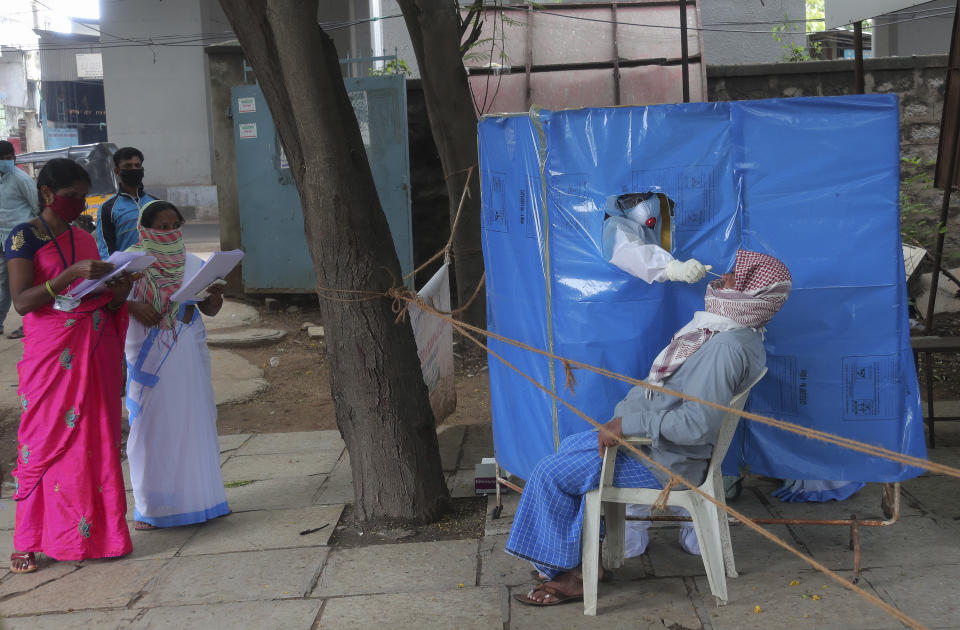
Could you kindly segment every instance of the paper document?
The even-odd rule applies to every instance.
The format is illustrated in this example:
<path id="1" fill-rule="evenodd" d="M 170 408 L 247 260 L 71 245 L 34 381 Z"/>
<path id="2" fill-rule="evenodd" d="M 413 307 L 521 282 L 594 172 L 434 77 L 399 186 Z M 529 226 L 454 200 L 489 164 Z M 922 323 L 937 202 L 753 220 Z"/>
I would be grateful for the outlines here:
<path id="1" fill-rule="evenodd" d="M 73 297 L 79 299 L 93 292 L 105 290 L 105 283 L 124 272 L 135 273 L 142 271 L 154 263 L 156 258 L 140 252 L 128 252 L 116 251 L 105 261 L 115 265 L 114 270 L 99 279 L 88 279 L 81 282 L 69 293 Z"/>
<path id="2" fill-rule="evenodd" d="M 244 255 L 240 249 L 222 252 L 215 252 L 193 276 L 182 283 L 180 288 L 171 296 L 171 300 L 178 302 L 186 302 L 195 301 L 200 293 L 216 280 L 225 278 L 228 273 L 240 262 Z"/>

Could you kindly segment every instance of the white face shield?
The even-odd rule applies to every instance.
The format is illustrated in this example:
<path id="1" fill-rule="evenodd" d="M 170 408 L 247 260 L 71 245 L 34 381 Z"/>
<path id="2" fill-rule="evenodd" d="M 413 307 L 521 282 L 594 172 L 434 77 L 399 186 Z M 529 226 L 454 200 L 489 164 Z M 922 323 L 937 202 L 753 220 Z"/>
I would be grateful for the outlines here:
<path id="1" fill-rule="evenodd" d="M 623 216 L 630 220 L 635 222 L 644 227 L 654 230 L 658 228 L 660 217 L 660 199 L 656 193 L 630 193 L 616 196 L 607 197 L 607 213 L 616 216 Z"/>

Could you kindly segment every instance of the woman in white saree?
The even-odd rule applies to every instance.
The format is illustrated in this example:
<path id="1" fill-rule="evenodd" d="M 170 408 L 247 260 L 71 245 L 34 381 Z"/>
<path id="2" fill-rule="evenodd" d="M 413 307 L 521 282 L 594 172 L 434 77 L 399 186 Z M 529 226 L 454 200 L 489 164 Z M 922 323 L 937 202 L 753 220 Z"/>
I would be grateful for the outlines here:
<path id="1" fill-rule="evenodd" d="M 222 288 L 211 287 L 211 295 L 200 302 L 183 304 L 171 301 L 170 296 L 201 267 L 203 260 L 185 250 L 181 228 L 184 220 L 176 207 L 165 201 L 153 201 L 142 207 L 138 224 L 140 242 L 127 251 L 138 251 L 157 258 L 131 292 L 128 305 L 131 317 L 126 340 L 127 376 L 127 404 L 130 426 L 127 448 L 135 505 L 134 528 L 144 530 L 200 523 L 229 513 L 220 468 L 216 423 L 217 412 L 211 382 L 210 356 L 206 344 L 206 331 L 199 312 L 212 317 L 222 308 Z"/>

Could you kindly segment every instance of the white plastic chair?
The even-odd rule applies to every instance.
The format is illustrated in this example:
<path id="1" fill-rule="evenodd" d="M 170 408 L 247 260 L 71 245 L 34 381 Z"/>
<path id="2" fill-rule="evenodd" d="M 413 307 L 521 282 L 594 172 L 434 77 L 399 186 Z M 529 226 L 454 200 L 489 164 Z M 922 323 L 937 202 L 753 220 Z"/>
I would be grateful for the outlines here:
<path id="1" fill-rule="evenodd" d="M 597 615 L 597 589 L 600 548 L 600 521 L 601 505 L 605 516 L 608 568 L 618 568 L 623 561 L 626 504 L 650 505 L 655 503 L 661 491 L 656 489 L 632 488 L 620 488 L 612 485 L 617 448 L 607 447 L 604 457 L 599 487 L 586 493 L 582 539 L 583 554 L 582 565 L 585 615 Z M 737 577 L 726 513 L 693 491 L 674 488 L 669 495 L 667 506 L 686 508 L 691 515 L 711 591 L 721 604 L 727 604 L 727 589 L 725 575 L 733 578 Z M 725 502 L 725 494 L 722 484 L 721 465 L 730 446 L 740 418 L 738 414 L 728 412 L 723 421 L 709 465 L 706 478 L 698 488 L 718 501 Z M 765 367 L 758 377 L 732 399 L 729 406 L 742 411 L 751 388 L 767 373 Z M 627 440 L 632 444 L 650 444 L 649 438 L 636 438 Z"/>

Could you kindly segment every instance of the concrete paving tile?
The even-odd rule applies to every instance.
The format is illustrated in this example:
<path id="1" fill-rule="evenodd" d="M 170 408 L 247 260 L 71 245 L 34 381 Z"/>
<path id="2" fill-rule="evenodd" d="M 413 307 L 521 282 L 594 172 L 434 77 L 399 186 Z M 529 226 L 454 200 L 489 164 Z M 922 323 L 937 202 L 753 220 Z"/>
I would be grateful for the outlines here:
<path id="1" fill-rule="evenodd" d="M 133 545 L 133 552 L 125 558 L 135 560 L 172 558 L 194 534 L 206 525 L 201 525 L 167 528 L 145 531 L 134 530 L 132 522 L 128 522 Z"/>
<path id="2" fill-rule="evenodd" d="M 224 482 L 271 479 L 287 477 L 302 477 L 330 473 L 339 458 L 339 453 L 321 451 L 314 454 L 282 454 L 234 456 L 229 459 L 222 468 Z"/>
<path id="3" fill-rule="evenodd" d="M 174 558 L 168 561 L 146 594 L 134 606 L 149 608 L 161 606 L 298 598 L 303 597 L 310 589 L 329 551 L 326 547 L 247 552 Z"/>
<path id="4" fill-rule="evenodd" d="M 328 600 L 317 626 L 323 630 L 366 630 L 370 628 L 416 628 L 420 630 L 500 630 L 505 627 L 501 615 L 500 588 L 472 588 L 402 594 L 386 594 L 339 598 Z"/>
<path id="5" fill-rule="evenodd" d="M 322 602 L 316 600 L 297 600 L 293 601 L 262 601 L 152 608 L 133 624 L 129 626 L 130 630 L 165 630 L 169 628 L 229 628 L 233 630 L 261 630 L 273 628 L 281 628 L 285 630 L 308 630 L 312 627 Z"/>
<path id="6" fill-rule="evenodd" d="M 910 567 L 933 566 L 940 564 L 960 564 L 960 547 L 956 543 L 959 533 L 955 528 L 926 517 L 905 517 L 888 527 L 860 528 L 861 562 L 863 567 Z M 792 526 L 816 558 L 832 569 L 853 569 L 853 553 L 849 548 L 849 528 L 844 527 L 804 526 Z"/>
<path id="7" fill-rule="evenodd" d="M 219 456 L 219 464 L 221 468 L 222 468 L 225 463 L 232 457 L 232 453 L 221 453 Z"/>
<path id="8" fill-rule="evenodd" d="M 493 519 L 492 514 L 496 504 L 496 495 L 488 495 L 485 526 L 485 535 L 496 535 L 509 533 L 520 497 L 520 495 L 514 492 L 501 493 L 501 501 L 503 508 L 498 519 Z"/>
<path id="9" fill-rule="evenodd" d="M 848 519 L 853 514 L 862 519 L 877 519 L 884 520 L 881 502 L 883 484 L 877 483 L 869 483 L 866 487 L 842 502 L 832 501 L 823 503 L 809 502 L 783 502 L 766 492 L 766 499 L 769 503 L 770 511 L 774 518 L 835 519 Z M 920 511 L 903 500 L 905 495 L 901 494 L 901 516 L 912 516 L 921 515 Z"/>
<path id="10" fill-rule="evenodd" d="M 801 560 L 754 532 L 741 525 L 735 525 L 730 528 L 735 561 L 738 572 L 748 574 L 773 570 L 803 570 L 809 566 Z M 678 540 L 679 528 L 652 528 L 650 532 L 650 542 L 646 551 L 657 577 L 684 576 L 705 576 L 705 571 L 701 556 L 689 554 L 682 549 Z M 796 545 L 786 526 L 764 526 L 764 528 L 792 545 Z"/>
<path id="11" fill-rule="evenodd" d="M 124 486 L 127 491 L 132 491 L 132 485 L 128 460 L 124 460 L 121 464 L 122 472 L 123 474 Z"/>
<path id="12" fill-rule="evenodd" d="M 956 492 L 960 480 L 950 477 L 938 475 L 917 477 L 902 484 L 905 495 L 905 501 L 908 505 L 917 504 L 923 513 L 930 513 L 954 521 L 960 521 L 960 493 Z"/>
<path id="13" fill-rule="evenodd" d="M 8 572 L 5 578 L 0 583 L 0 600 L 21 593 L 25 593 L 47 583 L 52 582 L 78 570 L 74 563 L 66 562 L 58 562 L 48 557 L 41 555 L 38 559 L 39 570 L 33 573 L 25 574 L 15 574 Z M 3 554 L 2 559 L 9 558 L 9 554 Z M 4 609 L 4 605 L 0 603 L 0 610 Z"/>
<path id="14" fill-rule="evenodd" d="M 238 449 L 237 455 L 297 454 L 311 454 L 322 452 L 335 451 L 338 455 L 346 447 L 338 430 L 324 430 L 319 431 L 259 434 L 254 435 L 243 446 Z"/>
<path id="15" fill-rule="evenodd" d="M 445 473 L 448 488 L 451 496 L 456 498 L 476 496 L 475 491 L 475 482 L 474 484 L 475 472 L 473 469 L 467 470 L 456 470 L 451 473 Z"/>
<path id="16" fill-rule="evenodd" d="M 438 431 L 438 440 L 442 465 L 442 469 L 446 472 L 452 472 L 456 470 L 458 461 L 467 427 L 466 425 L 442 426 Z"/>
<path id="17" fill-rule="evenodd" d="M 460 584 L 470 586 L 475 584 L 478 543 L 473 540 L 448 541 L 381 545 L 350 549 L 333 550 L 312 596 L 321 597 L 375 593 L 406 593 L 410 592 L 455 589 Z"/>
<path id="18" fill-rule="evenodd" d="M 240 448 L 245 442 L 251 438 L 253 434 L 233 434 L 229 435 L 218 435 L 219 448 L 221 453 L 234 450 Z"/>
<path id="19" fill-rule="evenodd" d="M 126 606 L 160 570 L 165 560 L 102 560 L 98 561 L 87 561 L 81 568 L 25 594 L 16 596 L 2 603 L 2 615 L 24 615 L 51 612 L 63 612 L 76 609 L 110 608 Z"/>
<path id="20" fill-rule="evenodd" d="M 312 500 L 326 480 L 327 476 L 318 475 L 304 478 L 285 478 L 257 481 L 243 486 L 229 487 L 225 489 L 228 504 L 233 512 L 238 512 L 303 507 L 312 506 Z"/>
<path id="21" fill-rule="evenodd" d="M 601 630 L 627 628 L 653 629 L 678 628 L 693 630 L 702 627 L 682 579 L 676 578 L 666 578 L 601 584 L 598 590 L 598 615 L 594 617 L 583 616 L 583 602 L 574 602 L 567 605 L 547 608 L 541 608 L 524 605 L 512 599 L 513 593 L 526 593 L 530 587 L 512 588 L 510 603 L 510 630 L 541 630 L 545 628 L 563 628 L 567 630 Z"/>
<path id="22" fill-rule="evenodd" d="M 5 499 L 0 501 L 0 530 L 13 530 L 15 525 L 16 503 L 11 500 Z"/>
<path id="23" fill-rule="evenodd" d="M 945 627 L 956 628 L 960 617 L 960 601 L 956 594 L 956 586 L 960 578 L 960 565 L 925 566 L 920 570 L 906 570 L 894 567 L 867 570 L 863 574 L 869 584 L 888 602 L 915 619 L 931 627 Z"/>
<path id="24" fill-rule="evenodd" d="M 513 586 L 533 583 L 530 574 L 532 567 L 530 563 L 505 553 L 504 548 L 508 535 L 487 535 L 481 540 L 479 557 L 481 565 L 480 586 L 495 586 L 502 585 Z"/>
<path id="25" fill-rule="evenodd" d="M 472 473 L 475 465 L 485 458 L 494 457 L 494 451 L 492 425 L 488 423 L 468 425 L 464 439 L 461 456 L 457 465 L 458 469 L 469 469 Z"/>
<path id="26" fill-rule="evenodd" d="M 696 577 L 696 584 L 704 610 L 709 611 L 709 620 L 714 630 L 767 630 L 774 628 L 821 630 L 845 630 L 901 628 L 901 624 L 859 596 L 818 572 L 772 572 L 751 574 L 727 580 L 729 598 L 727 606 L 716 607 L 706 577 Z M 868 584 L 860 583 L 864 590 L 874 595 L 878 595 Z M 852 574 L 844 571 L 841 576 L 848 579 Z M 799 581 L 798 585 L 790 586 L 792 581 Z"/>
<path id="27" fill-rule="evenodd" d="M 343 505 L 273 510 L 266 510 L 237 513 L 206 523 L 182 549 L 182 556 L 268 549 L 321 546 L 326 545 L 339 520 Z M 323 530 L 301 536 L 299 532 L 325 526 Z"/>
<path id="28" fill-rule="evenodd" d="M 328 504 L 353 503 L 355 499 L 352 477 L 352 472 L 350 467 L 349 454 L 345 451 L 313 500 L 314 504 Z"/>
<path id="29" fill-rule="evenodd" d="M 60 614 L 7 618 L 0 622 L 5 630 L 62 630 L 67 627 L 73 630 L 117 630 L 129 628 L 132 621 L 140 611 L 134 610 L 112 610 L 108 611 L 74 612 L 66 614 Z"/>
<path id="30" fill-rule="evenodd" d="M 960 468 L 960 448 L 953 446 L 947 446 L 939 445 L 933 449 L 928 449 L 927 455 L 929 460 L 938 463 L 956 468 Z M 937 473 L 924 473 L 927 474 L 939 474 Z"/>

